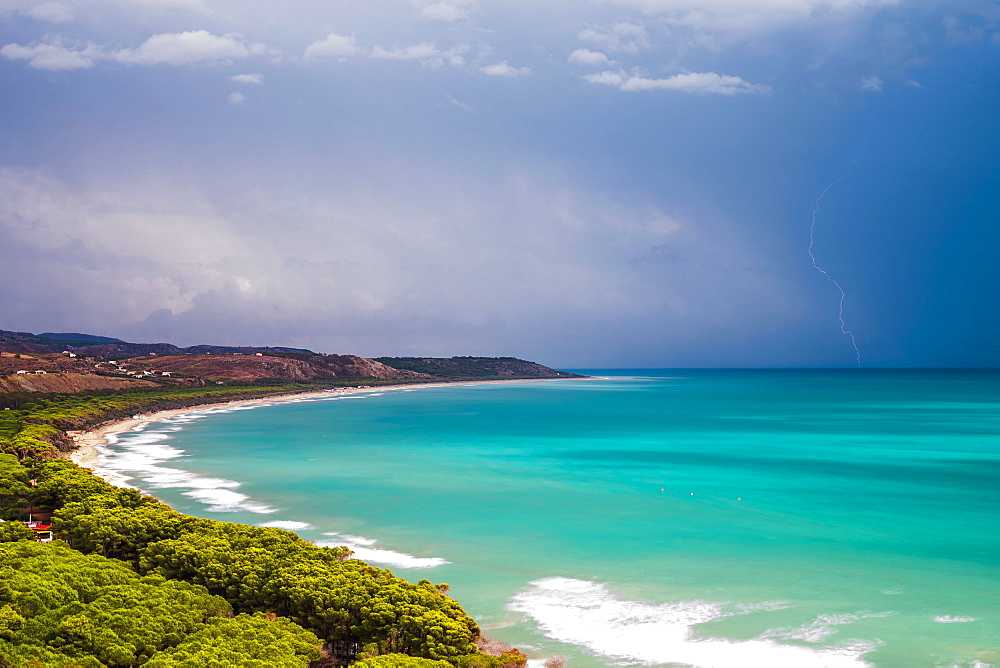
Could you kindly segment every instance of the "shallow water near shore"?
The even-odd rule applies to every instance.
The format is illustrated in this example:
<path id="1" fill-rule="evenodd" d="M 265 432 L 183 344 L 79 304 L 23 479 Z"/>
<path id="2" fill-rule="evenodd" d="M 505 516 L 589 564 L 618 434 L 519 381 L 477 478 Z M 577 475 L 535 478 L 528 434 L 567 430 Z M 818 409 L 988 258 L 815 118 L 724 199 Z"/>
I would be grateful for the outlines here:
<path id="1" fill-rule="evenodd" d="M 489 633 L 540 658 L 560 652 L 571 666 L 642 665 L 759 666 L 970 666 L 1000 664 L 1000 512 L 1000 373 L 989 371 L 645 370 L 596 373 L 603 379 L 394 390 L 269 406 L 196 412 L 119 435 L 102 449 L 101 470 L 154 494 L 182 512 L 224 520 L 282 526 L 323 544 L 349 544 L 358 555 L 408 578 L 451 583 L 452 593 Z"/>

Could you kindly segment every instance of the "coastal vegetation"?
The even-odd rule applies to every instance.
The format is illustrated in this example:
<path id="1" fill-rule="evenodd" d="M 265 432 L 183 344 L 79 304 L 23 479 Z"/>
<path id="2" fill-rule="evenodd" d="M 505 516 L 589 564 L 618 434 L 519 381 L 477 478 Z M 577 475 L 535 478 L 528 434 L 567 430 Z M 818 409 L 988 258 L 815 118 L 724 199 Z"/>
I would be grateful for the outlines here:
<path id="1" fill-rule="evenodd" d="M 480 628 L 447 593 L 448 585 L 422 580 L 415 584 L 354 558 L 346 547 L 316 547 L 288 531 L 216 521 L 185 515 L 136 490 L 115 487 L 58 455 L 73 447 L 65 432 L 140 413 L 236 399 L 257 398 L 314 387 L 286 385 L 273 387 L 163 388 L 125 393 L 4 396 L 0 418 L 0 498 L 0 582 L 0 666 L 164 666 L 199 665 L 252 666 L 359 665 L 363 667 L 447 666 L 493 668 L 524 665 L 525 657 L 514 649 L 497 657 L 479 652 Z M 51 518 L 51 529 L 59 540 L 40 545 L 23 522 L 30 515 Z"/>
<path id="2" fill-rule="evenodd" d="M 70 433 L 144 413 L 347 386 L 368 387 L 399 383 L 576 376 L 515 358 L 373 359 L 284 348 L 175 347 L 170 344 L 137 344 L 84 334 L 33 334 L 0 331 L 0 482 L 0 666 L 258 666 L 356 665 L 362 668 L 453 666 L 460 668 L 522 667 L 527 659 L 517 649 L 492 647 L 477 625 L 447 593 L 449 586 L 424 580 L 414 583 L 354 558 L 347 547 L 318 547 L 290 532 L 186 516 L 138 490 L 117 488 L 64 458 L 75 445 Z M 56 540 L 42 545 L 25 521 L 41 517 Z"/>
<path id="3" fill-rule="evenodd" d="M 0 441 L 0 452 L 10 453 L 22 458 L 33 457 L 52 457 L 73 447 L 73 442 L 66 437 L 66 431 L 88 428 L 107 421 L 121 419 L 137 414 L 232 400 L 262 398 L 315 388 L 310 386 L 288 384 L 268 387 L 249 386 L 237 387 L 177 387 L 134 390 L 129 392 L 97 391 L 74 394 L 0 393 Z"/>
<path id="4" fill-rule="evenodd" d="M 0 544 L 0 654 L 14 665 L 34 659 L 46 665 L 115 666 L 147 665 L 152 666 L 207 665 L 211 662 L 191 663 L 199 655 L 232 665 L 244 665 L 255 659 L 267 658 L 270 666 L 301 666 L 321 657 L 320 642 L 316 635 L 285 619 L 246 614 L 233 616 L 231 604 L 198 586 L 153 575 L 142 576 L 120 562 L 95 555 L 86 555 L 61 544 L 45 545 L 23 540 Z M 219 652 L 215 652 L 213 640 L 225 639 Z"/>
<path id="5" fill-rule="evenodd" d="M 481 632 L 476 624 L 447 593 L 448 586 L 423 580 L 415 584 L 352 557 L 346 547 L 319 548 L 288 531 L 222 522 L 185 515 L 136 490 L 116 488 L 65 459 L 22 459 L 0 454 L 0 501 L 6 521 L 0 527 L 0 665 L 22 665 L 32 657 L 45 665 L 116 666 L 204 665 L 197 658 L 222 660 L 221 665 L 252 665 L 252 658 L 266 656 L 270 665 L 304 666 L 323 657 L 332 665 L 394 653 L 462 666 L 490 668 L 521 665 L 524 657 L 516 652 L 497 657 L 479 653 L 475 644 Z M 51 528 L 62 540 L 49 545 L 37 544 L 18 516 L 28 511 L 51 516 Z M 223 654 L 216 653 L 217 640 L 223 639 Z"/>
<path id="6" fill-rule="evenodd" d="M 495 380 L 545 378 L 582 378 L 580 374 L 558 371 L 536 363 L 512 357 L 481 357 L 460 356 L 448 358 L 391 357 L 379 357 L 374 360 L 395 369 L 413 372 L 440 379 L 455 380 Z"/>

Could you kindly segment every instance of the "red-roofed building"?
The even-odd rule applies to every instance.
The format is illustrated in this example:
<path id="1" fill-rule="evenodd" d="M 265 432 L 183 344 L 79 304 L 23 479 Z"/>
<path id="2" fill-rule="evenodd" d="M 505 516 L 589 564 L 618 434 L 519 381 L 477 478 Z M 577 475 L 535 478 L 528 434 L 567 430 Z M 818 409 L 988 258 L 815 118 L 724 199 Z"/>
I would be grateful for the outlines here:
<path id="1" fill-rule="evenodd" d="M 52 542 L 53 538 L 50 524 L 30 523 L 25 523 L 34 533 L 34 539 L 38 542 L 47 543 Z"/>

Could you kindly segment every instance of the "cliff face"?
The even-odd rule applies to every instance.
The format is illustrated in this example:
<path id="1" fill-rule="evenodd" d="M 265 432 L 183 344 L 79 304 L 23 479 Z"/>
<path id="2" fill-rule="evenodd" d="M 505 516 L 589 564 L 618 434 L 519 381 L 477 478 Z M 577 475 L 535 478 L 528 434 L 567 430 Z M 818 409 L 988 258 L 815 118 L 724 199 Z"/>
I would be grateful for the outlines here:
<path id="1" fill-rule="evenodd" d="M 394 368 L 375 360 L 352 355 L 320 355 L 312 354 L 282 354 L 281 358 L 304 361 L 310 364 L 319 378 L 364 378 L 387 379 L 416 379 L 430 377 L 423 374 L 408 370 Z"/>
<path id="2" fill-rule="evenodd" d="M 227 381 L 250 382 L 264 378 L 278 378 L 293 381 L 303 381 L 311 379 L 313 375 L 308 365 L 294 361 L 275 358 L 238 355 L 183 355 L 173 355 L 131 358 L 125 361 L 128 367 L 140 370 L 155 370 L 200 378 L 210 381 Z"/>
<path id="3" fill-rule="evenodd" d="M 88 390 L 107 389 L 120 390 L 141 387 L 149 387 L 157 385 L 151 382 L 134 379 L 112 378 L 91 374 L 67 373 L 48 373 L 46 374 L 33 374 L 0 376 L 0 392 L 27 392 L 72 393 Z"/>

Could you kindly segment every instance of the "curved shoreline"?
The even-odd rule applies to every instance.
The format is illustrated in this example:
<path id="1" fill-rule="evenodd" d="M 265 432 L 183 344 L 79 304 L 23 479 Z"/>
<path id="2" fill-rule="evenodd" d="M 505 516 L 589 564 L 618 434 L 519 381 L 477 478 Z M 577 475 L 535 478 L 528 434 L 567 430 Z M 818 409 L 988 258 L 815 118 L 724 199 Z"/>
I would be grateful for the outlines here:
<path id="1" fill-rule="evenodd" d="M 496 384 L 566 380 L 562 378 L 467 381 L 450 381 L 339 388 L 282 394 L 251 399 L 239 399 L 201 404 L 182 408 L 165 410 L 107 422 L 86 430 L 65 432 L 74 441 L 74 448 L 64 456 L 82 467 L 90 470 L 100 477 L 105 477 L 93 470 L 98 466 L 99 446 L 107 444 L 110 436 L 129 431 L 146 424 L 165 420 L 185 414 L 218 408 L 229 408 L 323 398 L 361 393 L 406 389 L 420 389 L 443 386 Z"/>

